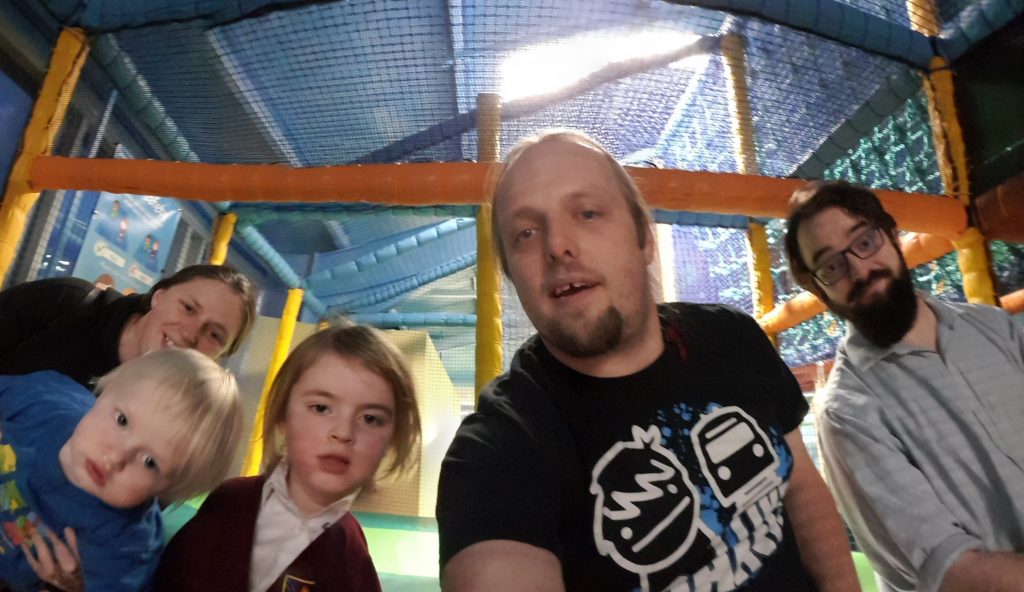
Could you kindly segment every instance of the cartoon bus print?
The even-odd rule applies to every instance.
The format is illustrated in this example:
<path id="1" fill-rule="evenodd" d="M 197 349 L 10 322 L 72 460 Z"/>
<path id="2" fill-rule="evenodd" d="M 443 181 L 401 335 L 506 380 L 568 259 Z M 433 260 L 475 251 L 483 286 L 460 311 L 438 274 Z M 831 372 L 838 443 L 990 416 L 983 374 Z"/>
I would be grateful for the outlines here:
<path id="1" fill-rule="evenodd" d="M 779 458 L 768 436 L 751 416 L 737 406 L 721 407 L 702 417 L 692 429 L 691 438 L 703 472 L 717 497 L 724 507 L 733 506 L 743 508 L 754 502 L 782 482 L 777 473 Z"/>

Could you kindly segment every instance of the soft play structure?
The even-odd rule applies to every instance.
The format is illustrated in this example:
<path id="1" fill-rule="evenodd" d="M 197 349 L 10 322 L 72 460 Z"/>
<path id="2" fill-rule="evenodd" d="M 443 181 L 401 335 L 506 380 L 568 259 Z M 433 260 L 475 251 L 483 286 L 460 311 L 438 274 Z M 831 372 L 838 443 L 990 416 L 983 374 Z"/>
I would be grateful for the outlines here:
<path id="1" fill-rule="evenodd" d="M 600 140 L 633 174 L 656 214 L 662 298 L 733 304 L 755 316 L 808 389 L 821 378 L 845 329 L 811 294 L 800 291 L 786 269 L 782 241 L 788 196 L 808 179 L 843 179 L 876 189 L 903 232 L 902 245 L 918 287 L 944 299 L 990 303 L 1024 311 L 1024 0 L 458 0 L 411 2 L 352 0 L 0 0 L 0 167 L 8 174 L 0 212 L 0 277 L 10 283 L 77 273 L 89 256 L 113 263 L 137 260 L 132 277 L 151 280 L 195 261 L 230 262 L 252 276 L 261 287 L 261 329 L 231 364 L 253 375 L 251 417 L 257 419 L 260 395 L 293 344 L 316 325 L 341 315 L 389 330 L 429 376 L 420 388 L 439 395 L 426 429 L 423 472 L 413 494 L 397 483 L 370 496 L 363 514 L 376 554 L 407 556 L 431 548 L 420 540 L 399 554 L 389 529 L 430 537 L 432 512 L 429 489 L 451 432 L 481 386 L 501 372 L 532 328 L 500 273 L 491 244 L 487 186 L 506 150 L 527 135 L 552 127 L 578 128 Z M 153 233 L 137 238 L 116 221 L 124 205 L 144 202 L 160 213 L 181 213 L 159 249 Z M 259 470 L 259 447 L 255 436 L 238 470 Z"/>

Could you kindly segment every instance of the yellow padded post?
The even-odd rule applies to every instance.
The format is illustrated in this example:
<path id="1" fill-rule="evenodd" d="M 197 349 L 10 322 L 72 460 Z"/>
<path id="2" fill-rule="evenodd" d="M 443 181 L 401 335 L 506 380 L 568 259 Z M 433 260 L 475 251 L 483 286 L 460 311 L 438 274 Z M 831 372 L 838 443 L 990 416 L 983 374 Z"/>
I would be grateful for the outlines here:
<path id="1" fill-rule="evenodd" d="M 754 317 L 760 319 L 773 310 L 775 305 L 774 286 L 771 270 L 771 255 L 769 249 L 765 225 L 752 221 L 748 226 L 748 236 L 751 252 L 751 277 L 754 306 Z M 773 333 L 768 335 L 775 344 L 775 334 Z"/>
<path id="2" fill-rule="evenodd" d="M 282 311 L 275 347 L 268 367 L 253 425 L 248 448 L 243 465 L 243 476 L 251 476 L 259 473 L 262 460 L 262 446 L 263 420 L 270 388 L 291 349 L 291 345 L 303 297 L 303 290 L 295 288 L 288 291 L 286 302 Z"/>
<path id="3" fill-rule="evenodd" d="M 237 214 L 230 212 L 219 216 L 215 231 L 209 263 L 215 265 L 223 265 L 227 257 L 230 241 L 233 235 L 233 231 L 237 222 Z"/>
<path id="4" fill-rule="evenodd" d="M 970 198 L 968 180 L 966 150 L 957 116 L 953 86 L 953 73 L 944 58 L 934 57 L 930 64 L 930 73 L 924 77 L 924 86 L 928 102 L 930 120 L 938 163 L 945 193 L 956 196 L 966 208 Z M 977 229 L 972 227 L 954 242 L 958 252 L 958 261 L 963 277 L 964 291 L 969 301 L 990 304 L 997 304 L 994 287 L 991 279 L 990 264 L 983 237 Z M 908 14 L 912 28 L 925 35 L 936 37 L 941 33 L 941 20 L 933 0 L 907 0 Z"/>
<path id="5" fill-rule="evenodd" d="M 925 86 L 934 141 L 943 181 L 945 193 L 956 196 L 966 206 L 969 202 L 969 190 L 966 151 L 961 128 L 958 119 L 953 86 L 953 73 L 946 61 L 940 57 L 933 57 L 930 66 L 930 72 Z"/>
<path id="6" fill-rule="evenodd" d="M 492 211 L 490 203 L 480 205 L 477 217 L 477 315 L 475 361 L 475 391 L 477 399 L 482 388 L 502 372 L 501 274 L 498 258 L 495 252 L 491 229 Z M 478 128 L 478 160 L 482 162 L 496 162 L 500 155 L 500 124 L 501 106 L 500 97 L 493 93 L 480 93 L 477 98 Z"/>
<path id="7" fill-rule="evenodd" d="M 726 66 L 733 131 L 737 146 L 737 157 L 740 173 L 754 175 L 759 173 L 756 149 L 756 141 L 749 98 L 743 39 L 734 32 L 723 36 L 721 50 Z M 757 222 L 751 222 L 748 226 L 748 241 L 750 248 L 750 275 L 754 314 L 755 318 L 761 318 L 773 309 L 775 300 L 773 279 L 771 273 L 771 257 L 764 225 Z M 775 345 L 777 336 L 773 333 L 768 336 Z"/>
<path id="8" fill-rule="evenodd" d="M 750 104 L 745 58 L 744 41 L 736 32 L 723 36 L 721 43 L 721 51 L 725 61 L 729 95 L 732 127 L 737 144 L 737 152 L 739 172 L 743 174 L 759 174 L 759 169 L 756 153 L 756 144 Z"/>
<path id="9" fill-rule="evenodd" d="M 966 150 L 957 116 L 953 85 L 953 74 L 944 58 L 934 57 L 931 63 L 931 71 L 925 85 L 929 106 L 929 111 L 936 151 L 945 192 L 958 198 L 965 207 L 969 205 L 970 197 L 967 166 Z M 998 301 L 991 277 L 990 264 L 984 238 L 976 227 L 969 227 L 954 243 L 958 251 L 958 260 L 962 275 L 965 294 L 969 302 L 997 305 Z"/>
<path id="10" fill-rule="evenodd" d="M 993 305 L 998 305 L 990 270 L 987 246 L 984 237 L 976 227 L 969 227 L 960 238 L 954 241 L 957 250 L 958 260 L 963 277 L 964 292 L 969 302 Z"/>
<path id="11" fill-rule="evenodd" d="M 40 194 L 29 182 L 30 168 L 34 157 L 51 154 L 54 140 L 60 128 L 69 103 L 88 53 L 85 33 L 79 29 L 64 29 L 59 36 L 51 57 L 48 70 L 24 133 L 20 150 L 11 170 L 0 209 L 0 284 L 6 275 L 13 261 L 19 243 L 28 224 L 28 217 Z"/>

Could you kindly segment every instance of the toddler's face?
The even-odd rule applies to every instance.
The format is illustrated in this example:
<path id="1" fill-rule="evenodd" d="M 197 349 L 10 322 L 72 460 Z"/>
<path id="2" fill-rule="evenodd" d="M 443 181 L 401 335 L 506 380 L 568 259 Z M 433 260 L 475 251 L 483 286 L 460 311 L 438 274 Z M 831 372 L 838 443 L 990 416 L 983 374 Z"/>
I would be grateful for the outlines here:
<path id="1" fill-rule="evenodd" d="M 383 378 L 358 361 L 332 354 L 322 356 L 304 372 L 292 388 L 287 405 L 285 421 L 279 426 L 284 433 L 290 470 L 288 477 L 289 491 L 302 512 L 311 514 L 354 492 L 368 482 L 376 472 L 389 446 L 394 429 L 395 404 L 391 387 Z"/>
<path id="2" fill-rule="evenodd" d="M 96 403 L 80 422 L 60 453 L 61 467 L 70 482 L 115 508 L 130 508 L 145 502 L 166 490 L 181 467 L 180 439 L 179 428 L 174 412 L 160 402 L 159 387 L 148 380 L 132 386 L 113 381 L 101 394 Z"/>

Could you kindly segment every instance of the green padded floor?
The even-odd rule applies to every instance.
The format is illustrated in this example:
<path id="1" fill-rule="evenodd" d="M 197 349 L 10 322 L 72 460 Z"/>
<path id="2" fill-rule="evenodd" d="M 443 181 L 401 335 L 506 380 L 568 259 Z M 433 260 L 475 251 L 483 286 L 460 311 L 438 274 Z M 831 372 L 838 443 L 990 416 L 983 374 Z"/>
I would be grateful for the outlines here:
<path id="1" fill-rule="evenodd" d="M 364 529 L 375 565 L 378 571 L 384 592 L 435 592 L 439 589 L 438 572 L 438 553 L 436 523 L 432 520 L 374 514 L 358 513 L 357 517 Z M 163 515 L 168 539 L 195 514 L 195 507 L 187 502 L 181 506 L 164 509 Z M 873 571 L 863 553 L 853 552 L 853 558 L 863 592 L 877 592 Z"/>

